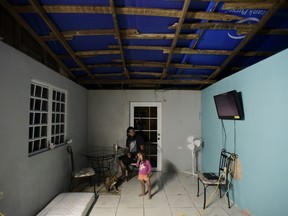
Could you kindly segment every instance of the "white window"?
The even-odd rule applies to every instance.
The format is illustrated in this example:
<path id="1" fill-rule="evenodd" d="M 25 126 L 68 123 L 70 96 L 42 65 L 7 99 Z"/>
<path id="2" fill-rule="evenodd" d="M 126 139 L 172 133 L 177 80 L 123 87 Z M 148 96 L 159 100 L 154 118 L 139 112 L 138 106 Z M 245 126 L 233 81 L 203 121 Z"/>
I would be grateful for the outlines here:
<path id="1" fill-rule="evenodd" d="M 66 103 L 67 95 L 66 91 L 58 89 L 47 84 L 43 84 L 36 81 L 31 81 L 30 102 L 29 125 L 29 145 L 28 150 L 29 156 L 42 152 L 49 149 L 49 144 L 53 143 L 56 147 L 60 145 L 65 144 L 66 110 Z"/>

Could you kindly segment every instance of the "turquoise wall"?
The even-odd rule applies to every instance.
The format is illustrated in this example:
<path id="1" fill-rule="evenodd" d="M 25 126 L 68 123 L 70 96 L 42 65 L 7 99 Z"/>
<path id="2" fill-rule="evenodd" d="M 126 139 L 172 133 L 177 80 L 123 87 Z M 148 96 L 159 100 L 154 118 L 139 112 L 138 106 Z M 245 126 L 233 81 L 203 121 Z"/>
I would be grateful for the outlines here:
<path id="1" fill-rule="evenodd" d="M 223 146 L 221 120 L 218 119 L 213 98 L 214 95 L 232 90 L 236 90 L 242 92 L 245 120 L 241 121 L 236 121 L 236 152 L 239 156 L 242 164 L 243 180 L 234 181 L 233 186 L 232 198 L 241 209 L 247 209 L 253 216 L 280 216 L 287 215 L 288 209 L 287 199 L 288 193 L 288 49 L 283 51 L 238 73 L 226 78 L 203 90 L 201 95 L 202 117 L 202 134 L 204 141 L 204 145 L 202 153 L 202 171 L 216 171 L 219 161 L 219 154 Z M 224 120 L 224 124 L 226 129 L 227 139 L 226 147 L 228 151 L 234 151 L 234 120 Z"/>

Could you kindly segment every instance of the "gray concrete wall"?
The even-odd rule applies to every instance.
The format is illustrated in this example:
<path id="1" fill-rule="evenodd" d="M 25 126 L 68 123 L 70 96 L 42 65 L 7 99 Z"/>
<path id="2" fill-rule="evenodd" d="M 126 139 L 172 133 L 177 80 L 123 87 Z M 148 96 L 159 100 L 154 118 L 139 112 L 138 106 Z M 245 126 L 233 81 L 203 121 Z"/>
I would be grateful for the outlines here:
<path id="1" fill-rule="evenodd" d="M 176 170 L 181 171 L 187 170 L 191 171 L 191 152 L 187 148 L 187 137 L 194 134 L 201 135 L 201 127 L 200 114 L 201 104 L 200 99 L 201 95 L 201 91 L 189 91 L 171 90 L 167 91 L 141 90 L 96 90 L 92 91 L 88 91 L 88 147 L 93 148 L 93 146 L 110 145 L 114 143 L 118 143 L 124 146 L 126 137 L 126 129 L 129 125 L 129 106 L 130 102 L 162 102 L 162 147 L 163 151 L 162 160 L 162 171 Z M 178 146 L 183 146 L 182 150 L 178 150 Z"/>
<path id="2" fill-rule="evenodd" d="M 85 158 L 77 155 L 77 153 L 86 147 L 87 139 L 87 90 L 83 88 L 11 47 L 1 42 L 0 43 L 0 191 L 4 191 L 4 199 L 0 200 L 0 212 L 8 216 L 29 216 L 34 215 L 41 209 L 54 197 L 59 193 L 68 190 L 69 179 L 70 175 L 70 162 L 66 150 L 66 145 L 39 154 L 28 158 L 29 99 L 31 79 L 36 79 L 66 90 L 68 95 L 67 102 L 67 138 L 73 138 L 72 145 L 76 154 L 77 167 L 85 164 Z"/>

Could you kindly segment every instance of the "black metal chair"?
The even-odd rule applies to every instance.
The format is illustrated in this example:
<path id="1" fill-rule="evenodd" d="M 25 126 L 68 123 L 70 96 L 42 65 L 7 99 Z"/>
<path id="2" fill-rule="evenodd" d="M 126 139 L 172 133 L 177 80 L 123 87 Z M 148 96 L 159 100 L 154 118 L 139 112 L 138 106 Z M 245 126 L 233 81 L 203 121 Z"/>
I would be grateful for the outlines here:
<path id="1" fill-rule="evenodd" d="M 70 181 L 69 190 L 71 193 L 73 186 L 73 181 L 76 179 L 85 178 L 89 178 L 90 180 L 90 186 L 92 186 L 92 179 L 95 175 L 95 173 L 94 169 L 90 167 L 84 168 L 77 170 L 75 170 L 74 164 L 74 160 L 72 148 L 71 146 L 67 146 L 67 151 L 70 156 L 71 160 L 71 167 L 72 165 L 71 176 Z M 96 183 L 93 183 L 94 188 L 94 192 L 96 195 L 95 184 Z"/>
<path id="2" fill-rule="evenodd" d="M 224 149 L 222 149 L 220 156 L 219 169 L 218 174 L 215 176 L 208 175 L 211 173 L 198 173 L 197 176 L 198 179 L 197 184 L 198 189 L 197 192 L 197 197 L 199 197 L 199 183 L 200 181 L 203 185 L 204 191 L 204 200 L 203 209 L 207 208 L 206 207 L 206 191 L 207 187 L 211 186 L 215 186 L 219 187 L 220 197 L 222 199 L 222 195 L 221 191 L 224 190 L 228 200 L 228 207 L 231 208 L 230 204 L 229 193 L 229 188 L 231 181 L 231 172 L 230 168 L 231 164 L 231 161 L 238 157 L 237 156 L 237 155 L 233 153 L 228 152 Z"/>

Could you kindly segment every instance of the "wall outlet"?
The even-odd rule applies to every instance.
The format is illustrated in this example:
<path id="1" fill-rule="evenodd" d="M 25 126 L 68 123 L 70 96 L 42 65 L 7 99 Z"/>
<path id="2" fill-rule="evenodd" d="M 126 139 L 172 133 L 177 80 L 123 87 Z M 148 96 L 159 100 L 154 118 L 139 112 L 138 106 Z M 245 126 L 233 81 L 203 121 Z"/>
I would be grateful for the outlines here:
<path id="1" fill-rule="evenodd" d="M 4 192 L 2 192 L 4 191 L 0 192 L 0 200 L 4 198 Z"/>
<path id="2" fill-rule="evenodd" d="M 182 150 L 182 146 L 178 146 L 178 150 Z"/>

